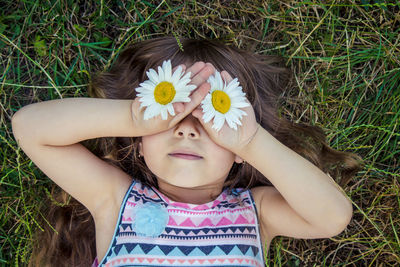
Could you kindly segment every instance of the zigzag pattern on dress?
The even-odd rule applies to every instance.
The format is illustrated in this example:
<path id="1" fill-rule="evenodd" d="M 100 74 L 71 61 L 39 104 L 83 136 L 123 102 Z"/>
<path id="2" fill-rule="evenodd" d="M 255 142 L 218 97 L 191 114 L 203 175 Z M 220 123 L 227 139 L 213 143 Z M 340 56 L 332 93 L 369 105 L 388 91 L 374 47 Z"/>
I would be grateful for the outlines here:
<path id="1" fill-rule="evenodd" d="M 176 202 L 169 199 L 154 188 L 147 187 L 139 182 L 133 182 L 122 204 L 119 218 L 111 245 L 103 260 L 100 264 L 104 266 L 216 266 L 263 266 L 263 254 L 255 206 L 249 190 L 243 191 L 239 195 L 228 194 L 227 188 L 213 201 L 199 205 Z M 149 237 L 137 235 L 133 228 L 133 223 L 135 219 L 134 209 L 137 205 L 151 201 L 166 206 L 169 216 L 169 220 L 162 234 L 156 237 Z"/>
<path id="2" fill-rule="evenodd" d="M 209 203 L 200 205 L 184 203 L 172 201 L 168 199 L 165 195 L 155 189 L 150 189 L 144 185 L 140 183 L 136 183 L 134 187 L 129 196 L 130 204 L 131 205 L 138 202 L 146 203 L 147 202 L 165 202 L 166 204 L 174 206 L 180 208 L 191 210 L 205 210 L 210 209 L 215 207 L 232 208 L 237 206 L 237 198 L 227 195 L 225 191 L 221 194 L 219 198 Z M 251 201 L 248 199 L 244 199 L 244 204 L 251 204 Z"/>
<path id="3" fill-rule="evenodd" d="M 178 202 L 170 200 L 170 199 L 156 189 L 147 187 L 146 185 L 139 182 L 136 182 L 130 193 L 130 198 L 133 196 L 132 202 L 143 201 L 143 203 L 150 201 L 155 202 L 160 202 L 164 201 L 166 204 L 177 207 L 190 210 L 205 210 L 210 209 L 216 207 L 224 207 L 229 208 L 236 207 L 237 205 L 238 198 L 233 195 L 227 194 L 227 189 L 224 190 L 217 199 L 209 203 L 198 205 L 199 204 L 194 204 Z M 245 204 L 251 204 L 250 199 L 244 199 Z"/>
<path id="4" fill-rule="evenodd" d="M 127 255 L 143 255 L 166 256 L 215 256 L 220 255 L 235 256 L 244 256 L 257 257 L 260 250 L 255 246 L 238 244 L 240 245 L 218 245 L 196 246 L 177 246 L 173 247 L 169 245 L 140 244 L 131 244 L 127 243 L 127 244 L 116 245 L 112 255 L 110 256 Z"/>
<path id="5" fill-rule="evenodd" d="M 160 235 L 160 237 L 174 236 L 179 237 L 184 237 L 182 238 L 194 236 L 199 237 L 206 236 L 210 237 L 214 236 L 220 236 L 224 235 L 231 236 L 256 236 L 257 232 L 255 227 L 249 226 L 235 226 L 231 227 L 209 228 L 198 228 L 188 229 L 165 227 L 165 234 Z M 134 233 L 130 226 L 133 224 L 122 224 L 121 227 L 121 233 L 120 231 L 121 236 Z"/>
<path id="6" fill-rule="evenodd" d="M 208 257 L 206 259 L 202 258 L 167 259 L 163 258 L 157 258 L 135 257 L 123 257 L 119 258 L 117 257 L 105 265 L 106 267 L 119 266 L 119 267 L 126 266 L 145 266 L 162 267 L 179 266 L 183 267 L 200 266 L 209 266 L 230 267 L 234 266 L 253 267 L 261 267 L 260 263 L 252 258 L 242 258 L 244 257 L 236 258 L 234 257 L 225 259 Z"/>
<path id="7" fill-rule="evenodd" d="M 218 214 L 200 213 L 193 213 L 189 215 L 184 213 L 177 214 L 172 211 L 167 206 L 168 211 L 171 215 L 167 224 L 171 227 L 178 226 L 176 227 L 182 228 L 189 227 L 187 228 L 208 227 L 219 227 L 235 225 L 243 225 L 254 224 L 255 222 L 254 218 L 251 218 L 252 210 L 250 208 L 239 210 L 232 212 L 228 209 L 225 210 L 225 212 L 219 212 Z M 131 207 L 128 207 L 125 213 L 122 218 L 122 225 L 132 224 L 134 216 L 132 213 L 135 205 L 131 205 Z M 212 217 L 206 217 L 212 215 Z"/>

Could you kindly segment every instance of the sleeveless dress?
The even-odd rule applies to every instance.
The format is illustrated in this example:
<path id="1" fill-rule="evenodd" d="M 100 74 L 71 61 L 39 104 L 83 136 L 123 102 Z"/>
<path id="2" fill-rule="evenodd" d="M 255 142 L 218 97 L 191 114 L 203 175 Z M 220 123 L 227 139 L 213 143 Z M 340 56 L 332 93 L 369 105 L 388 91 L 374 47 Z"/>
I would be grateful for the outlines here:
<path id="1" fill-rule="evenodd" d="M 104 257 L 99 263 L 97 256 L 91 267 L 136 266 L 248 266 L 264 267 L 264 252 L 262 247 L 255 203 L 250 190 L 235 189 L 230 192 L 226 187 L 215 200 L 205 204 L 192 204 L 173 201 L 153 187 L 151 187 L 134 180 L 130 186 L 121 205 L 119 216 L 112 240 Z"/>

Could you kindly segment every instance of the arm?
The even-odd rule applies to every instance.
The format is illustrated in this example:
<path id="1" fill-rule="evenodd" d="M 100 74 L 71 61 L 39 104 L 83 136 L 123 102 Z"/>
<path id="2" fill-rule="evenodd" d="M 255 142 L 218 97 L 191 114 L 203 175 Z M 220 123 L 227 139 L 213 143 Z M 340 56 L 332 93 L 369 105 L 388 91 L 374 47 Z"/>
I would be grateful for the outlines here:
<path id="1" fill-rule="evenodd" d="M 87 139 L 105 136 L 134 136 L 136 131 L 131 118 L 131 105 L 133 100 L 117 100 L 82 98 L 72 98 L 68 99 L 53 100 L 32 104 L 20 109 L 12 118 L 12 127 L 15 139 L 25 153 L 46 175 L 67 192 L 88 208 L 94 217 L 98 214 L 97 209 L 101 210 L 110 207 L 118 207 L 127 187 L 131 181 L 130 177 L 121 170 L 96 157 L 79 142 Z"/>
<path id="2" fill-rule="evenodd" d="M 21 148 L 44 173 L 57 184 L 89 209 L 95 219 L 105 208 L 119 208 L 121 202 L 132 179 L 126 173 L 98 158 L 78 142 L 92 138 L 112 136 L 118 137 L 125 136 L 130 137 L 148 135 L 164 131 L 172 127 L 189 114 L 202 100 L 209 90 L 209 85 L 204 83 L 215 69 L 211 66 L 199 61 L 187 69 L 192 73 L 192 83 L 198 87 L 190 96 L 191 101 L 187 103 L 174 103 L 174 108 L 180 105 L 181 111 L 176 116 L 170 117 L 166 120 L 161 120 L 160 116 L 147 120 L 142 120 L 145 109 L 141 108 L 138 98 L 131 100 L 118 100 L 87 98 L 73 98 L 48 101 L 29 105 L 22 108 L 13 116 L 12 121 L 13 134 Z"/>
<path id="3" fill-rule="evenodd" d="M 344 227 L 348 224 L 352 216 L 352 206 L 350 201 L 340 192 L 339 187 L 331 178 L 310 162 L 298 154 L 281 143 L 260 125 L 258 130 L 251 142 L 242 148 L 237 154 L 248 162 L 270 180 L 280 194 L 273 194 L 265 198 L 270 200 L 284 198 L 289 206 L 282 205 L 282 212 L 286 214 L 285 218 L 291 218 L 295 219 L 294 211 L 301 217 L 308 226 L 301 229 L 293 229 L 292 233 L 297 232 L 299 236 L 335 235 L 342 231 Z M 283 223 L 293 224 L 298 221 L 291 220 L 290 222 L 280 222 Z M 261 210 L 261 214 L 268 211 Z M 261 216 L 268 220 L 268 216 Z M 275 221 L 274 225 L 278 225 Z M 299 234 L 302 230 L 303 234 Z"/>
<path id="4" fill-rule="evenodd" d="M 281 143 L 257 123 L 254 110 L 252 106 L 241 108 L 247 115 L 241 119 L 242 126 L 235 130 L 231 129 L 226 123 L 219 132 L 212 129 L 212 122 L 204 122 L 204 114 L 200 109 L 193 112 L 194 116 L 198 118 L 212 140 L 219 145 L 229 150 L 249 163 L 270 180 L 274 186 L 264 186 L 252 188 L 252 191 L 259 215 L 260 223 L 264 238 L 268 241 L 278 235 L 300 238 L 326 238 L 340 233 L 348 224 L 352 216 L 352 206 L 346 195 L 340 192 L 341 188 L 328 176 L 310 162 Z M 228 84 L 233 79 L 228 72 L 222 70 L 221 75 Z"/>
<path id="5" fill-rule="evenodd" d="M 22 107 L 13 117 L 13 132 L 19 137 L 20 142 L 33 141 L 38 144 L 43 145 L 61 146 L 73 144 L 85 140 L 99 137 L 116 136 L 136 136 L 135 128 L 132 122 L 131 111 L 131 107 L 133 100 L 116 100 L 93 98 L 66 98 L 41 102 Z"/>

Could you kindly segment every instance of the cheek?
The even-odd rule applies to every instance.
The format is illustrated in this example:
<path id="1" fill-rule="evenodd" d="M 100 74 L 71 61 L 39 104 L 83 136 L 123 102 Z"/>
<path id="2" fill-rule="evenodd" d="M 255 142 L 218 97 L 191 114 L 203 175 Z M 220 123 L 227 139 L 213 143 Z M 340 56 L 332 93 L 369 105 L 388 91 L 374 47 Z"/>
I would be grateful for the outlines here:
<path id="1" fill-rule="evenodd" d="M 147 157 L 152 153 L 150 152 L 154 149 L 153 147 L 155 144 L 155 142 L 151 142 L 151 140 L 148 140 L 144 141 L 143 139 L 142 144 L 142 152 L 146 158 Z"/>
<path id="2" fill-rule="evenodd" d="M 158 135 L 152 135 L 148 136 L 143 136 L 142 139 L 142 152 L 144 155 L 145 156 L 153 156 L 158 154 L 159 153 L 154 153 L 154 151 L 159 151 L 161 148 L 162 143 L 163 143 L 161 138 L 158 137 Z"/>
<path id="3" fill-rule="evenodd" d="M 160 175 L 160 170 L 162 170 L 162 168 L 159 163 L 162 162 L 161 157 L 161 153 L 156 153 L 159 152 L 161 148 L 162 150 L 161 143 L 155 138 L 153 138 L 150 136 L 147 137 L 142 139 L 142 152 L 144 159 L 145 163 L 152 173 L 156 175 Z"/>
<path id="4" fill-rule="evenodd" d="M 230 170 L 233 164 L 235 159 L 235 155 L 231 152 L 227 150 L 221 148 L 219 149 L 215 149 L 211 159 L 211 161 L 216 168 L 221 170 L 221 172 L 225 172 Z"/>

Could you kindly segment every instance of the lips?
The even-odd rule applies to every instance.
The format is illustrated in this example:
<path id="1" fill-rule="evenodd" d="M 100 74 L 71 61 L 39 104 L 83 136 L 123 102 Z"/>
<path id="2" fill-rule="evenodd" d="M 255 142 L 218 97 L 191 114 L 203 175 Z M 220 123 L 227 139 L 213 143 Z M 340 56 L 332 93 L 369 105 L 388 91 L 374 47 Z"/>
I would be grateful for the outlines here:
<path id="1" fill-rule="evenodd" d="M 202 159 L 203 157 L 194 152 L 186 150 L 176 150 L 171 153 L 167 154 L 173 157 L 181 158 L 185 159 L 194 160 Z"/>

